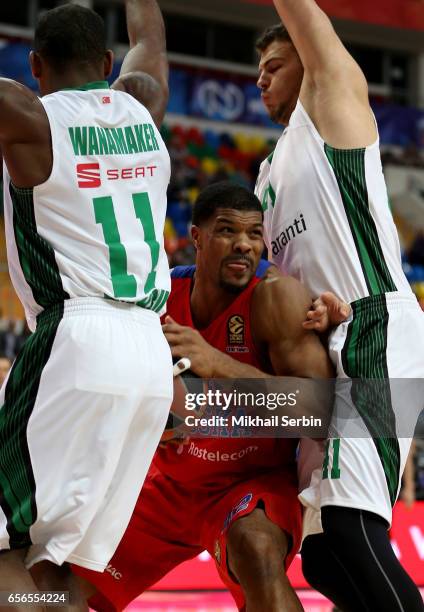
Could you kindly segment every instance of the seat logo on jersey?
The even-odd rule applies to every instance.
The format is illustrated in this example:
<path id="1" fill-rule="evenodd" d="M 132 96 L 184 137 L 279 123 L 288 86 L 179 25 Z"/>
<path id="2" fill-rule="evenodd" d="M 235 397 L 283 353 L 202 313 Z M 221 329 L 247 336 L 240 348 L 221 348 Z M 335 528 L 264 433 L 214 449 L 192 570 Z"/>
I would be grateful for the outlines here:
<path id="1" fill-rule="evenodd" d="M 228 341 L 227 352 L 248 352 L 248 347 L 245 346 L 245 323 L 243 315 L 232 315 L 227 322 L 227 339 Z"/>
<path id="2" fill-rule="evenodd" d="M 78 182 L 78 188 L 96 188 L 101 186 L 100 169 L 100 165 L 97 163 L 79 163 L 76 167 Z"/>
<path id="3" fill-rule="evenodd" d="M 158 165 L 149 165 L 147 166 L 140 166 L 124 168 L 110 168 L 104 171 L 104 177 L 106 181 L 125 180 L 131 180 L 139 178 L 153 178 L 158 169 Z M 76 167 L 79 188 L 96 188 L 100 187 L 102 183 L 101 176 L 101 172 L 99 163 L 79 163 Z"/>

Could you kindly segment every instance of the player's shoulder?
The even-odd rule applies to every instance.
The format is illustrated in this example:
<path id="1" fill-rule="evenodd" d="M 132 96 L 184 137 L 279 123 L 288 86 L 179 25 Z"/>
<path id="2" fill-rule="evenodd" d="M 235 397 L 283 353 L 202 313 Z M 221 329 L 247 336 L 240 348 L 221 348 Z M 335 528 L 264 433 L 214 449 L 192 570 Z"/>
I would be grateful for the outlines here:
<path id="1" fill-rule="evenodd" d="M 12 103 L 15 105 L 22 103 L 30 103 L 34 104 L 34 102 L 41 104 L 37 95 L 33 91 L 23 84 L 11 79 L 4 78 L 0 78 L 0 99 L 2 103 Z"/>
<path id="2" fill-rule="evenodd" d="M 176 279 L 193 278 L 196 270 L 196 266 L 194 265 L 189 265 L 187 266 L 177 266 L 171 269 L 170 273 L 171 275 L 171 279 Z"/>
<path id="3" fill-rule="evenodd" d="M 311 297 L 309 292 L 303 284 L 292 276 L 283 276 L 274 265 L 272 266 L 255 289 L 254 296 L 254 303 L 258 304 L 258 309 L 266 316 L 272 312 L 277 311 L 282 315 L 288 310 L 292 310 L 297 304 L 306 305 L 311 304 Z"/>
<path id="4" fill-rule="evenodd" d="M 261 259 L 256 269 L 255 273 L 255 277 L 258 279 L 263 279 L 267 277 L 271 274 L 273 270 L 277 271 L 277 270 L 276 266 L 269 261 L 264 259 Z"/>
<path id="5" fill-rule="evenodd" d="M 157 125 L 161 123 L 158 118 L 159 109 L 167 102 L 168 96 L 168 90 L 164 93 L 164 86 L 149 74 L 141 71 L 133 71 L 119 76 L 116 81 L 112 84 L 111 89 L 122 92 L 127 94 L 147 110 Z"/>

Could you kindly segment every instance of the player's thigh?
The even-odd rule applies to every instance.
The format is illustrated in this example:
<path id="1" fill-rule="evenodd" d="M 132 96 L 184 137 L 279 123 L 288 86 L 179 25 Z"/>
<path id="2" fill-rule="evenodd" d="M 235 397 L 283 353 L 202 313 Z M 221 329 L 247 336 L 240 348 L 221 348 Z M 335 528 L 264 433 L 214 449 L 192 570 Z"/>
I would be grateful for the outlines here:
<path id="1" fill-rule="evenodd" d="M 230 589 L 238 604 L 242 595 L 240 588 L 232 573 L 228 563 L 228 541 L 229 535 L 234 526 L 234 534 L 237 535 L 237 525 L 242 526 L 245 521 L 251 521 L 257 528 L 256 534 L 264 527 L 265 537 L 271 534 L 280 534 L 278 540 L 282 547 L 277 546 L 284 557 L 284 564 L 287 569 L 299 549 L 301 536 L 301 508 L 297 498 L 297 484 L 295 472 L 291 469 L 283 469 L 274 471 L 264 476 L 259 476 L 228 488 L 228 493 L 210 507 L 209 523 L 210 527 L 208 536 L 202 538 L 206 547 L 215 559 L 218 571 L 223 581 Z M 260 513 L 255 513 L 255 509 L 260 509 Z"/>
<path id="2" fill-rule="evenodd" d="M 0 458 L 3 468 L 12 473 L 11 487 L 5 490 L 11 501 L 2 505 L 6 521 L 25 514 L 26 538 L 31 546 L 27 561 L 29 565 L 44 559 L 61 564 L 85 537 L 95 515 L 103 505 L 127 441 L 134 438 L 134 423 L 141 433 L 139 443 L 131 447 L 132 453 L 139 453 L 149 463 L 164 426 L 171 397 L 171 360 L 163 339 L 158 318 L 154 327 L 148 315 L 145 322 L 124 312 L 115 313 L 112 304 L 95 312 L 99 305 L 97 300 L 93 307 L 75 308 L 75 304 L 46 313 L 16 361 L 6 388 L 0 435 L 8 441 Z M 169 368 L 169 381 L 158 382 L 156 372 L 147 366 L 154 334 L 162 345 L 164 364 L 160 366 L 160 373 L 165 374 Z M 1 535 L 0 541 L 4 547 L 22 545 L 23 529 L 17 523 L 11 533 Z M 89 565 L 105 566 L 110 557 L 93 548 L 87 555 Z M 121 498 L 119 502 L 129 517 L 142 482 L 133 479 L 134 499 Z M 108 530 L 119 540 L 126 526 L 112 522 Z M 140 362 L 146 364 L 144 380 L 136 364 Z M 147 436 L 152 448 L 146 453 L 143 436 Z"/>

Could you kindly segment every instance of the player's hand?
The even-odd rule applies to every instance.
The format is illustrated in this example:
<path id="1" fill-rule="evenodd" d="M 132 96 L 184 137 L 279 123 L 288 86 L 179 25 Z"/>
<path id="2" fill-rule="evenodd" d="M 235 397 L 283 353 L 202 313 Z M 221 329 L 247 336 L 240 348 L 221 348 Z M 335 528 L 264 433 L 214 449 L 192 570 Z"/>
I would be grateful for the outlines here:
<path id="1" fill-rule="evenodd" d="M 162 328 L 165 335 L 171 348 L 172 357 L 185 357 L 189 359 L 191 363 L 190 369 L 198 376 L 202 378 L 212 378 L 215 370 L 214 364 L 220 355 L 220 352 L 205 341 L 199 332 L 187 326 L 183 326 L 175 322 L 170 316 L 165 316 L 165 323 Z"/>
<path id="2" fill-rule="evenodd" d="M 326 332 L 329 328 L 344 322 L 349 316 L 352 308 L 346 303 L 338 298 L 332 292 L 326 292 L 313 302 L 312 307 L 306 314 L 306 320 L 303 324 L 304 329 L 313 330 L 321 333 Z"/>

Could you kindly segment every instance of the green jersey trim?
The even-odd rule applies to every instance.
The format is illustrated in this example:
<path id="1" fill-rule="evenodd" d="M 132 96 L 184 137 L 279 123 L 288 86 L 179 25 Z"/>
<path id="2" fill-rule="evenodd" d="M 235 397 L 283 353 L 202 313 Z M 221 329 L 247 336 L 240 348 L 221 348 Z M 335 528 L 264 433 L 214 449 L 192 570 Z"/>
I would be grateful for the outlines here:
<path id="1" fill-rule="evenodd" d="M 385 475 L 392 507 L 396 500 L 399 483 L 400 465 L 400 450 L 396 432 L 396 420 L 392 405 L 387 363 L 387 330 L 389 318 L 385 294 L 362 299 L 352 303 L 353 318 L 349 326 L 345 344 L 342 351 L 342 362 L 345 373 L 352 379 L 351 397 L 372 438 L 378 453 Z"/>
<path id="2" fill-rule="evenodd" d="M 44 308 L 56 303 L 62 302 L 71 296 L 63 289 L 62 282 L 52 246 L 38 233 L 34 210 L 33 188 L 17 188 L 10 183 L 9 190 L 13 207 L 13 223 L 15 238 L 20 264 L 26 281 L 30 287 L 35 301 Z"/>
<path id="3" fill-rule="evenodd" d="M 93 82 L 89 82 L 77 87 L 73 87 L 63 88 L 59 91 L 84 91 L 100 89 L 110 89 L 109 83 L 106 81 L 95 81 Z"/>
<path id="4" fill-rule="evenodd" d="M 136 302 L 137 305 L 145 309 L 151 310 L 157 313 L 161 311 L 165 304 L 169 296 L 169 292 L 165 290 L 154 288 L 143 300 Z"/>
<path id="5" fill-rule="evenodd" d="M 40 320 L 36 330 L 28 339 L 13 366 L 6 385 L 4 403 L 0 410 L 0 504 L 7 520 L 6 528 L 9 535 L 11 549 L 27 547 L 31 544 L 30 528 L 37 519 L 36 494 L 36 486 L 27 439 L 27 428 L 37 397 L 42 372 L 49 359 L 59 324 L 63 316 L 63 303 L 55 306 L 48 310 L 49 316 L 44 320 Z"/>
<path id="6" fill-rule="evenodd" d="M 340 150 L 324 144 L 325 153 L 336 177 L 345 210 L 367 286 L 370 295 L 377 295 L 387 292 L 392 292 L 397 290 L 386 263 L 374 220 L 369 209 L 368 193 L 365 176 L 365 148 L 359 149 Z"/>

